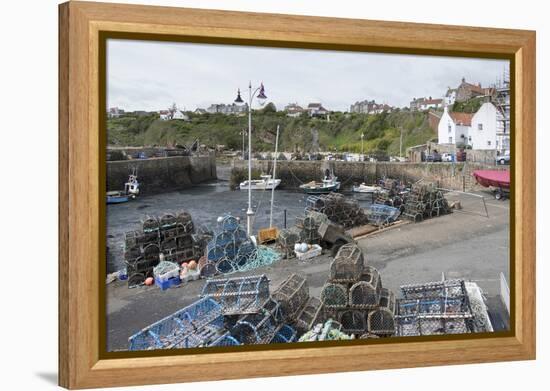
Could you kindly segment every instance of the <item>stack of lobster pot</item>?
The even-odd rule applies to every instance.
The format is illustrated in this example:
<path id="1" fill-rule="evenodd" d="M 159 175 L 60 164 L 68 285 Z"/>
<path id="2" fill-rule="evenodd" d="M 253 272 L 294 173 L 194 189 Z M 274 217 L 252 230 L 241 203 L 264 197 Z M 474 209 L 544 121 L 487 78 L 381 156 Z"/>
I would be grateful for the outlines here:
<path id="1" fill-rule="evenodd" d="M 397 180 L 389 178 L 385 178 L 381 183 L 382 191 L 377 193 L 374 203 L 384 205 L 391 206 L 400 209 L 400 211 L 403 211 L 405 202 L 406 202 L 407 194 L 404 190 L 404 186 Z"/>
<path id="2" fill-rule="evenodd" d="M 302 310 L 305 306 L 309 299 L 309 289 L 307 280 L 304 276 L 297 274 L 292 274 L 287 278 L 276 288 L 272 294 L 272 298 L 279 303 L 284 320 L 289 323 L 294 324 Z"/>
<path id="3" fill-rule="evenodd" d="M 306 201 L 306 211 L 312 211 L 321 213 L 327 216 L 329 220 L 337 224 L 343 225 L 346 229 L 367 224 L 368 218 L 356 200 L 352 198 L 347 198 L 341 194 L 337 193 L 330 193 L 325 195 L 313 196 L 309 196 Z"/>
<path id="4" fill-rule="evenodd" d="M 211 239 L 207 244 L 207 250 L 206 259 L 204 265 L 200 265 L 202 277 L 208 278 L 218 273 L 223 274 L 232 273 L 241 269 L 253 258 L 256 253 L 256 247 L 249 237 L 237 218 L 228 214 L 218 219 L 218 225 Z"/>
<path id="5" fill-rule="evenodd" d="M 426 218 L 434 217 L 453 212 L 452 211 L 448 203 L 441 190 L 437 188 L 436 184 L 432 183 L 421 183 L 413 185 L 405 203 L 403 212 L 403 216 L 413 221 L 418 222 Z"/>
<path id="6" fill-rule="evenodd" d="M 128 278 L 128 286 L 132 287 L 142 284 L 146 278 L 153 276 L 153 268 L 158 265 L 162 257 L 166 261 L 177 263 L 199 258 L 204 253 L 205 240 L 202 234 L 196 234 L 194 225 L 191 215 L 185 211 L 177 213 L 167 213 L 159 217 L 146 217 L 142 222 L 142 231 L 128 231 L 125 236 L 125 249 L 124 254 Z"/>
<path id="7" fill-rule="evenodd" d="M 346 244 L 340 248 L 330 267 L 330 275 L 321 292 L 321 299 L 324 319 L 334 319 L 342 324 L 342 331 L 348 334 L 352 334 L 358 337 L 367 335 L 381 337 L 392 336 L 395 332 L 394 318 L 395 306 L 395 296 L 390 290 L 383 288 L 381 278 L 377 270 L 373 267 L 366 265 L 366 261 L 359 247 L 355 244 Z"/>

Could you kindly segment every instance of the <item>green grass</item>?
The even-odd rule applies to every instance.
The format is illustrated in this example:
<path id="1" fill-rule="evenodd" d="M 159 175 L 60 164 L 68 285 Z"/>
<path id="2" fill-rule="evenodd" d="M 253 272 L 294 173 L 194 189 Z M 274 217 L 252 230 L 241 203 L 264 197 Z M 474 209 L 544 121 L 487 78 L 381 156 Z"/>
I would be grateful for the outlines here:
<path id="1" fill-rule="evenodd" d="M 321 151 L 361 152 L 361 134 L 364 134 L 364 153 L 379 151 L 394 155 L 399 153 L 399 137 L 403 131 L 403 153 L 407 147 L 424 143 L 429 139 L 436 137 L 436 132 L 429 128 L 426 113 L 403 111 L 371 115 L 352 113 L 331 113 L 330 120 L 313 118 L 305 115 L 295 118 L 287 117 L 284 112 L 262 111 L 253 111 L 253 142 L 255 151 L 273 151 L 277 124 L 281 127 L 279 150 L 294 151 L 309 152 L 317 147 L 313 142 L 313 134 L 318 133 L 318 146 Z M 241 129 L 248 129 L 247 116 L 231 116 L 219 114 L 208 114 L 198 115 L 190 113 L 190 121 L 162 121 L 155 115 L 137 117 L 130 115 L 108 120 L 108 141 L 110 145 L 128 146 L 188 144 L 197 139 L 203 144 L 213 147 L 219 144 L 240 151 L 242 147 Z"/>

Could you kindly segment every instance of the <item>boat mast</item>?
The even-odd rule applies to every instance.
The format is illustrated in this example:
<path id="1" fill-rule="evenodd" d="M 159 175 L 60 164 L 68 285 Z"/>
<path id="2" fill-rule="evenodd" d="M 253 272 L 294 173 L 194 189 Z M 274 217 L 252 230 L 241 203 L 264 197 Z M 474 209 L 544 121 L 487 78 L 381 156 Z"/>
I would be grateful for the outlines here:
<path id="1" fill-rule="evenodd" d="M 271 228 L 273 225 L 273 216 L 274 194 L 275 189 L 276 171 L 276 167 L 278 154 L 278 150 L 279 128 L 279 123 L 277 126 L 276 136 L 275 151 L 273 170 L 271 196 L 270 218 L 270 223 L 269 227 Z M 269 179 L 266 180 L 269 181 Z"/>
<path id="2" fill-rule="evenodd" d="M 252 209 L 252 195 L 251 191 L 252 187 L 252 143 L 251 139 L 252 127 L 252 116 L 251 108 L 253 96 L 251 82 L 249 82 L 249 94 L 248 117 L 248 208 L 246 213 L 247 217 L 247 236 L 252 236 L 252 217 L 254 213 Z"/>

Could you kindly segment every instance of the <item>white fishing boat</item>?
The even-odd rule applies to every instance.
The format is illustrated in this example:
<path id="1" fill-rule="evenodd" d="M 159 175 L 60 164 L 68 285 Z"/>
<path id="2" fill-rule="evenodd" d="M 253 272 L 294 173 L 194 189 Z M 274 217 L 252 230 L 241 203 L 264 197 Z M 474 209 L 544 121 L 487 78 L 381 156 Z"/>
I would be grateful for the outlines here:
<path id="1" fill-rule="evenodd" d="M 361 184 L 357 186 L 353 186 L 353 192 L 360 193 L 368 193 L 372 194 L 373 193 L 377 193 L 382 191 L 382 188 L 379 186 L 368 185 L 364 183 L 361 183 Z"/>
<path id="2" fill-rule="evenodd" d="M 279 185 L 281 183 L 281 179 L 272 179 L 270 175 L 261 175 L 260 177 L 261 179 L 251 181 L 251 190 L 269 190 L 276 189 Z M 249 187 L 249 181 L 247 180 L 240 183 L 240 190 L 247 190 Z"/>
<path id="3" fill-rule="evenodd" d="M 106 194 L 106 200 L 107 204 L 111 204 L 124 203 L 136 198 L 139 193 L 139 183 L 137 177 L 135 169 L 131 175 L 130 173 L 128 180 L 125 184 L 124 191 L 108 191 Z"/>
<path id="4" fill-rule="evenodd" d="M 325 176 L 320 183 L 314 181 L 303 184 L 299 187 L 307 194 L 325 194 L 338 191 L 341 183 L 337 180 L 338 178 L 330 171 L 326 169 Z"/>

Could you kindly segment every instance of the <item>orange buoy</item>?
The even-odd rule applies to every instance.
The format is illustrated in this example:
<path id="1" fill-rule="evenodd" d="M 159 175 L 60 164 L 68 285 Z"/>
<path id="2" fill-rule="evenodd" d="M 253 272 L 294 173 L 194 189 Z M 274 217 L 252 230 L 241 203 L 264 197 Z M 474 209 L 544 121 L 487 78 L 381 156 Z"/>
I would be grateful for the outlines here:
<path id="1" fill-rule="evenodd" d="M 153 277 L 148 277 L 147 279 L 146 277 L 145 284 L 146 286 L 150 286 L 154 284 L 154 280 Z"/>

